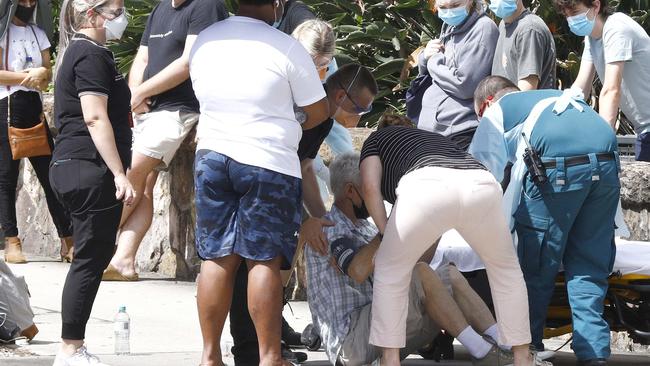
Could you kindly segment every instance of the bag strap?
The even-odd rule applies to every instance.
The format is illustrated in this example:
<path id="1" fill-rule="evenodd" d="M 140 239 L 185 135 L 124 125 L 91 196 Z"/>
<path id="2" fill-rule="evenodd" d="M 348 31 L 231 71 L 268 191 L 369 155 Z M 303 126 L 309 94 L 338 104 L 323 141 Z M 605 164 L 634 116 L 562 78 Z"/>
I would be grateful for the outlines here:
<path id="1" fill-rule="evenodd" d="M 34 30 L 32 25 L 30 24 L 28 24 L 30 29 L 32 32 L 35 38 L 37 44 L 38 50 L 38 52 L 41 52 L 41 48 L 40 43 L 36 34 Z"/>

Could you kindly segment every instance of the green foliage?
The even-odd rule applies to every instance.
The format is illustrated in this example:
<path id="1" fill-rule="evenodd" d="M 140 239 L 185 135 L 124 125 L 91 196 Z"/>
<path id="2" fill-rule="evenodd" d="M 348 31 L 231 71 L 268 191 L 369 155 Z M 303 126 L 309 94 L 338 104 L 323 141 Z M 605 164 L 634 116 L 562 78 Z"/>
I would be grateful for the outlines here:
<path id="1" fill-rule="evenodd" d="M 148 17 L 152 10 L 160 2 L 157 0 L 130 0 L 125 2 L 129 16 L 129 24 L 121 40 L 117 43 L 110 44 L 110 47 L 116 58 L 120 72 L 126 74 L 129 70 L 139 46 L 140 41 L 145 28 Z"/>
<path id="2" fill-rule="evenodd" d="M 310 6 L 319 17 L 332 23 L 337 33 L 338 61 L 340 65 L 351 62 L 357 62 L 371 68 L 378 81 L 380 92 L 372 113 L 364 118 L 363 123 L 374 125 L 381 114 L 387 110 L 403 112 L 405 91 L 416 72 L 404 67 L 411 53 L 430 39 L 438 36 L 442 24 L 432 11 L 428 0 L 302 0 Z M 552 0 L 524 0 L 525 4 L 546 21 L 555 38 L 558 61 L 558 77 L 562 87 L 570 86 L 578 72 L 582 47 L 582 39 L 570 33 L 564 16 L 556 12 L 552 5 Z M 120 42 L 111 45 L 121 72 L 127 73 L 137 50 L 148 16 L 159 0 L 130 0 L 125 2 L 130 15 L 129 26 Z M 650 33 L 650 13 L 645 9 L 650 9 L 650 0 L 609 0 L 610 7 L 629 14 Z M 59 7 L 63 0 L 53 0 L 54 23 L 58 24 Z M 225 0 L 228 9 L 233 13 L 237 6 L 237 0 Z M 58 30 L 52 43 L 55 50 L 58 39 Z"/>
<path id="3" fill-rule="evenodd" d="M 302 0 L 312 7 L 319 17 L 332 23 L 337 33 L 338 60 L 342 63 L 354 61 L 371 68 L 379 82 L 380 94 L 373 114 L 363 119 L 366 124 L 373 125 L 384 110 L 391 109 L 400 112 L 404 110 L 404 93 L 415 74 L 411 69 L 410 78 L 399 78 L 406 58 L 428 39 L 439 34 L 441 22 L 430 9 L 429 0 L 336 0 L 332 1 L 314 0 Z M 570 86 L 578 72 L 582 47 L 582 39 L 569 32 L 565 17 L 557 12 L 552 5 L 552 0 L 524 0 L 524 3 L 545 21 L 554 35 L 558 61 L 558 78 L 562 87 Z M 616 10 L 628 13 L 650 33 L 650 16 L 646 9 L 650 9 L 650 0 L 610 0 L 610 6 Z"/>
<path id="4" fill-rule="evenodd" d="M 409 80 L 400 75 L 411 53 L 428 40 L 437 36 L 441 25 L 439 19 L 433 15 L 427 2 L 419 0 L 396 1 L 395 4 L 389 5 L 382 0 L 355 1 L 345 0 L 324 1 L 320 0 L 305 0 L 304 2 L 311 6 L 319 17 L 332 23 L 335 27 L 338 38 L 337 42 L 338 52 L 336 58 L 340 65 L 351 62 L 357 62 L 371 69 L 378 81 L 380 92 L 372 113 L 364 118 L 365 122 L 373 125 L 385 110 L 404 112 L 403 99 Z"/>

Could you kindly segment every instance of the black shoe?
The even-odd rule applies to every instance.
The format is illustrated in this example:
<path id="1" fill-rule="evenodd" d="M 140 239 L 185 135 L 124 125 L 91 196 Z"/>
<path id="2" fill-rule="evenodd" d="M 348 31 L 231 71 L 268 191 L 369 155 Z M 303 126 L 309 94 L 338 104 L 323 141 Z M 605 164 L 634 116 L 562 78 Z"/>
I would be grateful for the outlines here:
<path id="1" fill-rule="evenodd" d="M 606 366 L 607 364 L 607 360 L 602 358 L 597 358 L 599 359 L 593 359 L 581 361 L 579 360 L 577 363 L 578 366 Z"/>
<path id="2" fill-rule="evenodd" d="M 304 345 L 301 341 L 301 333 L 295 331 L 287 322 L 283 316 L 282 321 L 282 332 L 281 336 L 282 340 L 289 346 L 294 346 L 292 347 L 298 346 L 300 347 Z"/>
<path id="3" fill-rule="evenodd" d="M 320 349 L 322 341 L 320 336 L 317 332 L 313 324 L 309 324 L 303 331 L 301 337 L 301 342 L 308 350 L 312 351 L 316 351 Z"/>
<path id="4" fill-rule="evenodd" d="M 299 364 L 305 362 L 308 358 L 307 354 L 303 352 L 294 352 L 283 342 L 282 341 L 281 348 L 281 354 L 283 359 L 293 363 L 297 363 Z"/>
<path id="5" fill-rule="evenodd" d="M 453 342 L 454 338 L 451 336 L 444 333 L 440 333 L 431 343 L 418 351 L 421 357 L 425 359 L 432 360 L 439 362 L 442 360 L 453 360 L 455 356 L 454 353 Z"/>

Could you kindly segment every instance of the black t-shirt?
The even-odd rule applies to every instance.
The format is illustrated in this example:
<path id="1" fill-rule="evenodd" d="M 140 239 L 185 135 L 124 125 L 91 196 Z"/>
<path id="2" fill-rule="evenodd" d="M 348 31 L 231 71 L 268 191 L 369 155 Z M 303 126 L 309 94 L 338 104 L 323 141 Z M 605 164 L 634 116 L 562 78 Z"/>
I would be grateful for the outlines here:
<path id="1" fill-rule="evenodd" d="M 370 156 L 379 156 L 382 166 L 382 177 L 381 188 L 384 199 L 394 204 L 396 199 L 396 189 L 402 176 L 414 170 L 425 167 L 440 167 L 458 169 L 478 169 L 487 170 L 484 166 L 467 153 L 459 148 L 455 143 L 440 134 L 420 129 L 401 126 L 391 126 L 373 132 L 364 143 L 361 151 L 360 162 Z"/>
<path id="2" fill-rule="evenodd" d="M 177 8 L 172 7 L 172 0 L 163 0 L 154 9 L 148 19 L 140 44 L 148 47 L 148 63 L 144 72 L 143 80 L 147 80 L 158 73 L 183 54 L 186 39 L 188 35 L 197 35 L 203 30 L 217 21 L 228 17 L 228 12 L 222 0 L 187 0 Z M 190 78 L 173 88 L 151 98 L 152 103 L 151 110 L 181 110 L 189 112 L 199 112 L 199 103 L 195 97 Z"/>
<path id="3" fill-rule="evenodd" d="M 307 20 L 316 19 L 316 15 L 312 12 L 310 8 L 301 1 L 289 0 L 285 5 L 284 14 L 278 29 L 287 34 L 291 35 L 295 29 L 301 24 Z"/>
<path id="4" fill-rule="evenodd" d="M 333 126 L 334 121 L 331 118 L 313 128 L 308 130 L 304 130 L 300 142 L 299 141 L 298 156 L 300 161 L 307 159 L 315 159 L 323 142 L 330 132 Z"/>
<path id="5" fill-rule="evenodd" d="M 119 155 L 125 168 L 130 165 L 131 155 L 132 134 L 129 121 L 131 93 L 123 75 L 118 72 L 113 55 L 109 49 L 99 44 L 82 34 L 75 34 L 72 39 L 59 66 L 55 84 L 54 101 L 54 109 L 55 123 L 59 131 L 53 154 L 53 160 L 74 158 L 81 159 L 96 159 L 101 158 L 92 140 L 84 119 L 80 101 L 80 95 L 91 94 L 106 96 L 108 100 L 108 116 L 112 126 Z"/>

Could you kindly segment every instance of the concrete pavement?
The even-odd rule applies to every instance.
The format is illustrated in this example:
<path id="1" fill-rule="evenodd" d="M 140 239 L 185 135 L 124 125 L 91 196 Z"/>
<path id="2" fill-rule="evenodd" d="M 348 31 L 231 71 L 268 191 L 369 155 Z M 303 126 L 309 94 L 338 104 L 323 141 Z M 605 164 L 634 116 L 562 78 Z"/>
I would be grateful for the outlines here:
<path id="1" fill-rule="evenodd" d="M 202 346 L 195 301 L 195 284 L 190 282 L 180 282 L 150 274 L 141 274 L 142 281 L 131 283 L 103 282 L 100 288 L 87 329 L 86 338 L 89 351 L 101 357 L 102 361 L 114 366 L 129 366 L 168 365 L 173 366 L 198 365 Z M 35 322 L 41 331 L 31 344 L 10 348 L 0 347 L 0 366 L 50 366 L 59 346 L 60 328 L 61 291 L 69 265 L 54 261 L 49 258 L 31 258 L 31 262 L 24 265 L 10 265 L 15 274 L 25 276 L 30 287 L 32 307 L 36 315 Z M 131 318 L 131 356 L 117 356 L 113 354 L 113 318 L 120 305 L 125 305 Z M 291 302 L 291 308 L 285 307 L 285 317 L 296 330 L 302 330 L 310 321 L 309 309 L 305 302 Z M 636 354 L 616 355 L 609 365 L 650 365 L 650 354 Z M 440 364 L 453 366 L 472 365 L 462 346 L 456 346 L 459 361 L 449 361 Z M 555 365 L 575 365 L 575 359 L 571 352 L 561 352 L 556 359 Z M 309 352 L 309 365 L 327 365 L 324 352 Z M 404 362 L 413 365 L 433 364 L 416 358 Z M 553 340 L 546 345 L 557 348 L 563 343 L 559 340 Z M 222 338 L 222 344 L 232 341 L 227 331 Z M 232 358 L 225 358 L 226 363 L 232 365 Z"/>

